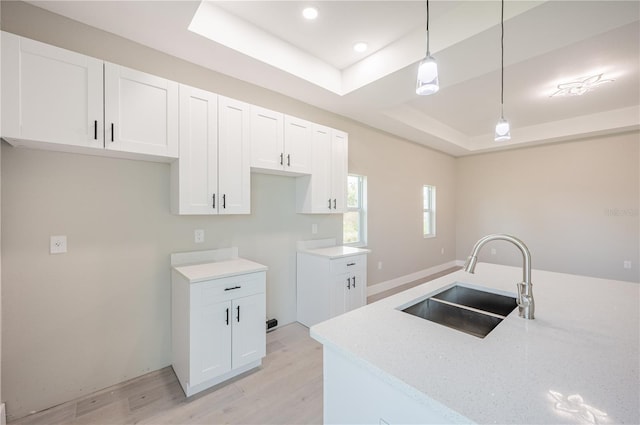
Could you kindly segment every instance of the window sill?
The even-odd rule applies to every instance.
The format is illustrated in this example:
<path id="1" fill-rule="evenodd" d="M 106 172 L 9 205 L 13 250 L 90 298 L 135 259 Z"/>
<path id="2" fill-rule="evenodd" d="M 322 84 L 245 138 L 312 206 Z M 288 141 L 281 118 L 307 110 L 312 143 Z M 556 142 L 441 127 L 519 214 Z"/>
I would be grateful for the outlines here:
<path id="1" fill-rule="evenodd" d="M 423 238 L 426 239 L 436 238 L 438 236 L 435 234 L 431 235 L 423 235 Z"/>

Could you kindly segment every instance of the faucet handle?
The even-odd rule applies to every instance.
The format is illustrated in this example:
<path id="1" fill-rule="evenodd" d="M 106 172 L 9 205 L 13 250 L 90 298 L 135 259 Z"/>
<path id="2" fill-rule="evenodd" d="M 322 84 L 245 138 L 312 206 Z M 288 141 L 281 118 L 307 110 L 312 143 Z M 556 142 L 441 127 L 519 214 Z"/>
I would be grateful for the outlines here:
<path id="1" fill-rule="evenodd" d="M 527 292 L 527 286 L 524 281 L 517 284 L 517 304 L 519 308 L 519 316 L 529 319 L 534 319 L 534 299 L 532 294 Z"/>

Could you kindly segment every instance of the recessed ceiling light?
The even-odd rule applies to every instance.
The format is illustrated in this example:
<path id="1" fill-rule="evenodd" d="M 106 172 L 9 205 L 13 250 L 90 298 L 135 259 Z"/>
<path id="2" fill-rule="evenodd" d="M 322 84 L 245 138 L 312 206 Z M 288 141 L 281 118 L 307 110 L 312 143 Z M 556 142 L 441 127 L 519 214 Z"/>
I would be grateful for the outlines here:
<path id="1" fill-rule="evenodd" d="M 304 9 L 302 13 L 304 18 L 308 20 L 313 20 L 317 18 L 318 16 L 318 11 L 316 8 L 312 7 L 308 7 Z"/>
<path id="2" fill-rule="evenodd" d="M 600 85 L 615 81 L 612 79 L 603 79 L 603 73 L 569 82 L 563 83 L 557 85 L 557 91 L 553 93 L 550 97 L 563 96 L 579 96 L 593 90 Z"/>
<path id="3" fill-rule="evenodd" d="M 353 50 L 357 52 L 362 52 L 366 51 L 368 47 L 367 43 L 363 42 L 358 42 L 353 45 Z"/>

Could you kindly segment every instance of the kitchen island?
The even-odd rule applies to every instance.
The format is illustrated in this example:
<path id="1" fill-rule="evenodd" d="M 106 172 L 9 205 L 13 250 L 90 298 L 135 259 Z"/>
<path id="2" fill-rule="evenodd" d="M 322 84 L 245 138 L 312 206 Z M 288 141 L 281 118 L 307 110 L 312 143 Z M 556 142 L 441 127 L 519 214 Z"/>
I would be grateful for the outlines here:
<path id="1" fill-rule="evenodd" d="M 481 263 L 473 276 L 461 270 L 313 326 L 309 333 L 324 346 L 324 423 L 517 423 L 521 424 L 594 423 L 636 423 L 640 422 L 639 322 L 640 284 L 534 270 L 532 276 L 536 308 L 536 320 L 519 318 L 517 308 L 483 339 L 400 311 L 412 302 L 455 282 L 483 287 L 515 295 L 516 287 L 522 276 L 521 268 Z"/>

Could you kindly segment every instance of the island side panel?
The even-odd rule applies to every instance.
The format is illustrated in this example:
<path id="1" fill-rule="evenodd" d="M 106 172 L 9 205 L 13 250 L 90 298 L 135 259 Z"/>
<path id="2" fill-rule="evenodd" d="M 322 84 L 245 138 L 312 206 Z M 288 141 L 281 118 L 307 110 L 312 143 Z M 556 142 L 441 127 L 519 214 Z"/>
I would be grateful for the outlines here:
<path id="1" fill-rule="evenodd" d="M 323 358 L 324 392 L 324 403 L 323 412 L 325 424 L 467 424 L 473 422 L 452 411 L 444 412 L 428 407 L 395 388 L 363 367 L 350 360 L 338 352 L 325 345 Z"/>

